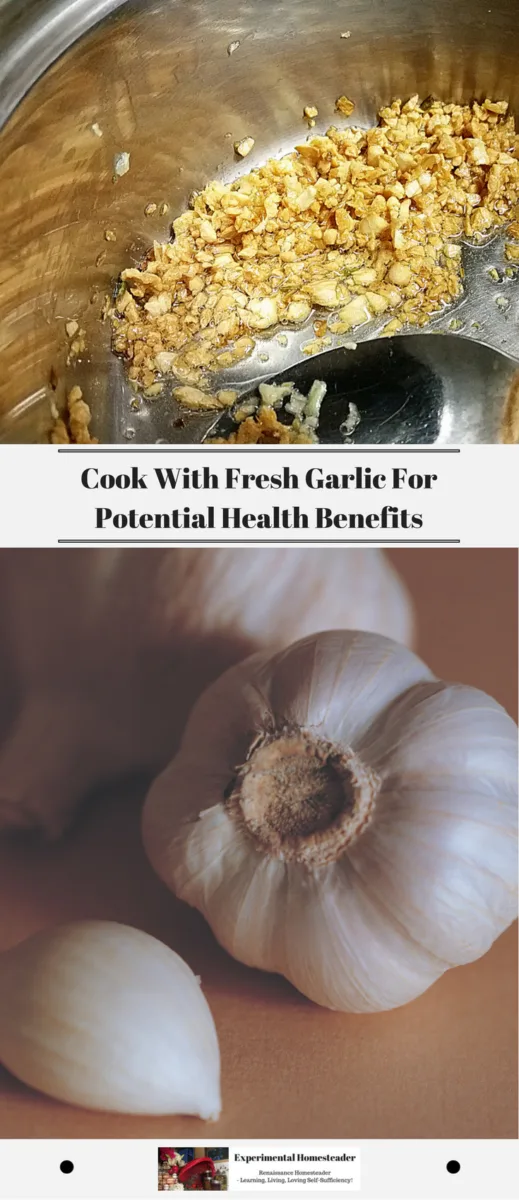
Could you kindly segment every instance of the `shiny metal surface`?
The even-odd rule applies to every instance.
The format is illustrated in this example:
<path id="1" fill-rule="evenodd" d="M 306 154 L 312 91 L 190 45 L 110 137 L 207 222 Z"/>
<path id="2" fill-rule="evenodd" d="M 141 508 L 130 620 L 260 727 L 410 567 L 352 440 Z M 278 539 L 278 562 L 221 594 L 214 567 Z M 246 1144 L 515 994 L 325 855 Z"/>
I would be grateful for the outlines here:
<path id="1" fill-rule="evenodd" d="M 518 401 L 517 369 L 510 359 L 464 338 L 422 335 L 366 340 L 354 352 L 345 348 L 330 350 L 285 369 L 275 381 L 290 380 L 303 392 L 307 393 L 315 377 L 327 383 L 327 393 L 321 408 L 318 433 L 321 444 L 424 444 L 442 446 L 511 441 Z M 228 413 L 208 423 L 207 436 L 227 436 L 234 426 Z M 349 412 L 350 402 L 355 405 L 360 419 L 354 431 L 347 437 L 340 428 Z M 503 413 L 503 397 L 508 395 L 510 400 Z"/>
<path id="2" fill-rule="evenodd" d="M 519 114 L 517 0 L 459 0 L 421 0 L 255 0 L 137 0 L 119 5 L 113 0 L 0 0 L 0 103 L 3 114 L 11 113 L 0 137 L 0 436 L 11 441 L 44 440 L 51 423 L 50 400 L 78 381 L 94 411 L 96 430 L 102 441 L 189 442 L 201 439 L 215 419 L 181 414 L 168 398 L 138 406 L 110 349 L 109 328 L 99 320 L 100 309 L 121 269 L 143 253 L 154 237 L 167 238 L 170 222 L 186 204 L 190 193 L 215 177 L 227 180 L 292 147 L 306 131 L 301 116 L 305 103 L 318 105 L 317 133 L 332 122 L 335 97 L 346 89 L 356 102 L 356 122 L 372 124 L 379 106 L 397 95 L 417 93 L 460 102 L 490 94 L 506 98 Z M 498 239 L 482 249 L 464 251 L 468 286 L 465 300 L 415 341 L 430 345 L 445 399 L 441 438 L 478 442 L 515 439 L 516 388 L 512 362 L 471 347 L 472 338 L 512 356 L 519 356 L 519 281 L 503 275 L 502 244 Z M 276 373 L 300 359 L 301 334 L 293 333 L 284 349 L 273 338 L 258 351 L 270 357 L 234 371 L 241 391 L 250 389 L 252 379 Z M 68 365 L 64 321 L 74 317 L 87 331 L 87 349 L 80 362 Z M 234 160 L 232 141 L 251 134 L 256 143 L 245 167 Z M 113 183 L 112 156 L 123 149 L 131 153 L 130 173 Z M 147 202 L 169 203 L 168 217 L 144 217 Z M 415 441 L 430 441 L 431 422 L 416 418 Z M 454 316 L 462 325 L 450 340 L 432 337 L 433 330 L 446 332 Z M 355 333 L 360 344 L 376 335 L 375 325 Z M 376 440 L 386 441 L 394 423 L 381 423 Z M 497 284 L 487 272 L 496 265 L 501 275 Z M 91 132 L 94 121 L 104 130 L 100 139 Z M 116 242 L 104 240 L 107 228 L 116 233 Z M 231 56 L 226 49 L 235 40 L 241 44 Z M 381 340 L 375 354 L 385 354 Z"/>
<path id="3" fill-rule="evenodd" d="M 0 0 L 0 53 L 2 66 L 0 80 L 0 128 L 4 124 L 15 107 L 38 78 L 68 47 L 104 17 L 122 5 L 125 0 L 74 0 L 70 3 L 64 3 L 60 0 Z"/>

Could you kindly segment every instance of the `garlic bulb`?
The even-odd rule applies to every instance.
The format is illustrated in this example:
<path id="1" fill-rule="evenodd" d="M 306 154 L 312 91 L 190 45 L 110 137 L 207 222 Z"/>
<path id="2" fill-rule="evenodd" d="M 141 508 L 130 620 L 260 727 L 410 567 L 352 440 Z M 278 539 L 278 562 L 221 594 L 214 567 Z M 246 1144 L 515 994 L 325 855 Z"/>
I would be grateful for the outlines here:
<path id="1" fill-rule="evenodd" d="M 276 649 L 307 633 L 347 622 L 408 641 L 412 625 L 410 605 L 401 582 L 379 551 L 367 549 L 178 549 L 104 550 L 8 551 L 0 552 L 0 610 L 7 608 L 2 625 L 15 677 L 17 711 L 11 717 L 11 728 L 0 732 L 0 827 L 42 827 L 49 836 L 61 833 L 80 799 L 95 786 L 132 771 L 162 770 L 175 751 L 189 710 L 206 685 L 231 664 L 260 648 Z"/>
<path id="2" fill-rule="evenodd" d="M 305 995 L 328 1008 L 361 1012 L 391 1009 L 420 995 L 448 968 L 480 957 L 516 915 L 517 730 L 513 721 L 495 701 L 474 688 L 439 681 L 412 652 L 387 639 L 366 633 L 339 631 L 310 636 L 271 658 L 263 652 L 232 668 L 206 691 L 190 717 L 179 754 L 151 788 L 143 813 L 143 841 L 154 868 L 175 893 L 204 914 L 221 944 L 241 962 L 285 975 Z"/>
<path id="3" fill-rule="evenodd" d="M 0 1061 L 21 1080 L 55 1098 L 75 1105 L 122 1113 L 161 1114 L 193 1114 L 210 1120 L 220 1114 L 219 1051 L 214 1021 L 196 976 L 179 956 L 156 939 L 136 929 L 112 922 L 83 921 L 39 933 L 2 955 L 0 966 Z"/>

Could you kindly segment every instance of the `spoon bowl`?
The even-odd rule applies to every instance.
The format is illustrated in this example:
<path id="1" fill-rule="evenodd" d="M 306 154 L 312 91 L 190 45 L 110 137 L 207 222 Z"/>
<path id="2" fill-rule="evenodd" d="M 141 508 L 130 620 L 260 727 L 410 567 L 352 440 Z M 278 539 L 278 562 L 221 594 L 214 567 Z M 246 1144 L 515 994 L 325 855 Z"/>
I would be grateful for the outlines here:
<path id="1" fill-rule="evenodd" d="M 279 383 L 291 380 L 303 394 L 307 394 L 315 378 L 327 383 L 327 392 L 321 407 L 317 435 L 321 444 L 420 444 L 441 446 L 515 441 L 517 437 L 517 411 L 519 407 L 519 371 L 514 361 L 504 355 L 464 338 L 444 335 L 415 335 L 367 341 L 353 350 L 337 348 L 298 363 L 275 376 L 272 382 Z M 227 437 L 236 427 L 231 411 L 217 417 L 209 426 L 206 437 Z M 349 433 L 344 429 L 351 414 L 353 427 Z M 241 394 L 241 401 L 253 393 L 249 391 Z M 266 375 L 256 383 L 268 381 Z"/>

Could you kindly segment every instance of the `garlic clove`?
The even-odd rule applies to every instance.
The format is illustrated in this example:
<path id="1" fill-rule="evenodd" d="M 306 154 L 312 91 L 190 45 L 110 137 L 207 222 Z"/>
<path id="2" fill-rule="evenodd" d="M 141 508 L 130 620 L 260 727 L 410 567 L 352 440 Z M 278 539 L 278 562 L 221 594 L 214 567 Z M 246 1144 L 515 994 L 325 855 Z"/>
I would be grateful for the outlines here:
<path id="1" fill-rule="evenodd" d="M 489 950 L 499 930 L 506 928 L 517 915 L 517 744 L 514 723 L 504 710 L 486 695 L 471 687 L 438 683 L 405 696 L 389 712 L 377 739 L 369 745 L 370 760 L 385 776 L 381 794 L 386 819 L 373 827 L 370 853 L 377 864 L 378 885 L 394 921 L 427 950 L 450 965 L 454 941 L 457 963 L 469 963 Z M 421 902 L 424 877 L 429 881 L 429 896 L 426 910 Z M 395 788 L 396 780 L 412 780 L 412 787 Z M 441 770 L 439 761 L 437 738 L 441 738 Z M 404 827 L 407 831 L 405 845 L 401 834 Z"/>
<path id="2" fill-rule="evenodd" d="M 386 639 L 383 655 L 378 640 L 351 634 L 347 657 L 343 655 L 345 630 L 330 630 L 326 632 L 326 641 L 315 638 L 303 639 L 274 657 L 264 655 L 265 667 L 262 678 L 262 689 L 276 713 L 276 721 L 292 725 L 318 727 L 325 722 L 327 739 L 341 743 L 344 733 L 353 746 L 370 727 L 377 714 L 404 691 L 420 682 L 435 678 L 419 657 L 396 642 Z M 188 744 L 189 724 L 185 735 Z"/>
<path id="3" fill-rule="evenodd" d="M 219 1115 L 221 1104 L 219 1046 L 213 1018 L 196 976 L 179 955 L 143 931 L 113 922 L 83 921 L 39 933 L 3 954 L 0 963 L 0 1061 L 23 1082 L 59 1100 L 89 1108 L 135 1114 L 188 1114 L 211 1120 Z"/>

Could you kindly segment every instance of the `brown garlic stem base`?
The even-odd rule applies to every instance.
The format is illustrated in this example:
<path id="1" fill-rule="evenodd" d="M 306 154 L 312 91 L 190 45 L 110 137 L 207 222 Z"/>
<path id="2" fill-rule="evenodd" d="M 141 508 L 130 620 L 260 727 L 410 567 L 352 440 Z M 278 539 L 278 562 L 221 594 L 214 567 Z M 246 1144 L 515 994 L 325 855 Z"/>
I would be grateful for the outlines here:
<path id="1" fill-rule="evenodd" d="M 225 802 L 228 811 L 249 833 L 263 851 L 272 857 L 288 861 L 297 861 L 313 868 L 325 866 L 337 860 L 365 829 L 372 818 L 380 785 L 379 777 L 350 749 L 334 745 L 305 730 L 285 729 L 273 734 L 266 734 L 255 741 L 243 766 L 239 768 L 232 791 Z"/>

